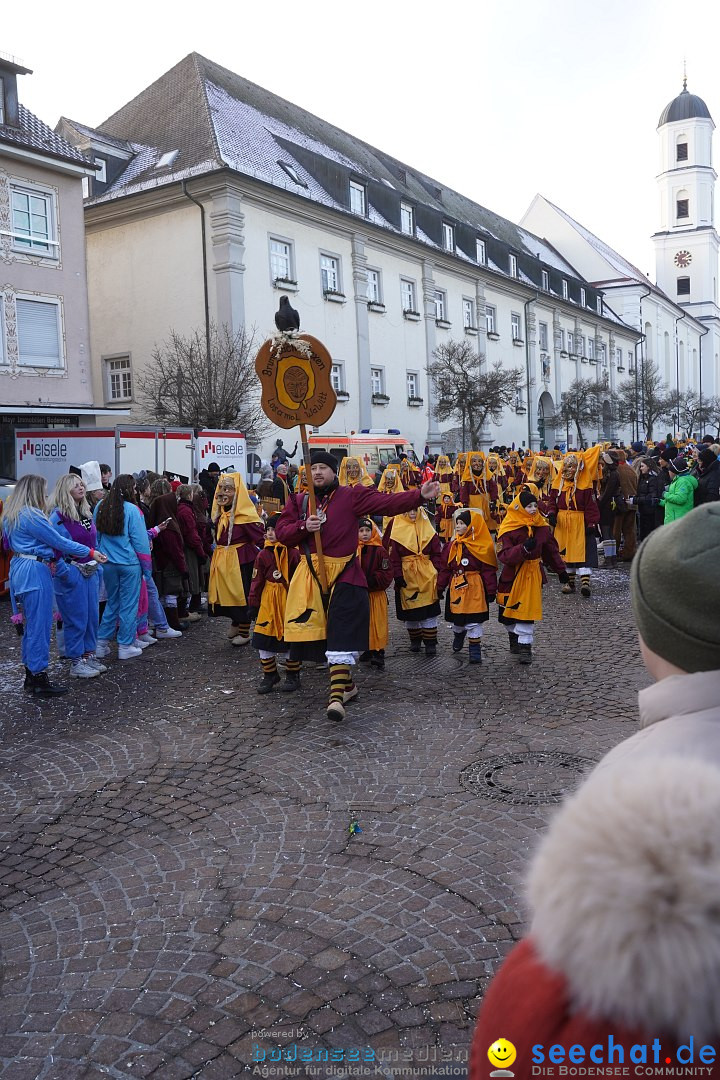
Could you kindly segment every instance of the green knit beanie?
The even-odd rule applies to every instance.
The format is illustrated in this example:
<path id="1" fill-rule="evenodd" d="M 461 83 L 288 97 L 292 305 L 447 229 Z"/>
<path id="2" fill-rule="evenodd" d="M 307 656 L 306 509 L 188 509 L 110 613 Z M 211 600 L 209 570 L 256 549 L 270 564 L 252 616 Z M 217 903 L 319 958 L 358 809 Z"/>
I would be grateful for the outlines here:
<path id="1" fill-rule="evenodd" d="M 673 523 L 656 528 L 640 546 L 633 562 L 631 580 L 632 607 L 640 635 L 650 650 L 688 673 L 720 669 L 720 502 L 713 502 L 697 508 Z"/>

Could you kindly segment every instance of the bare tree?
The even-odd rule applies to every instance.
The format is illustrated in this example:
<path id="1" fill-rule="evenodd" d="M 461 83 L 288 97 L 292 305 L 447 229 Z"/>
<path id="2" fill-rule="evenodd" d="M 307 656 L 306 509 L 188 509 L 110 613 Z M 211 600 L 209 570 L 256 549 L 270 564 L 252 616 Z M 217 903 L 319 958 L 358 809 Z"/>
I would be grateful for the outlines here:
<path id="1" fill-rule="evenodd" d="M 667 410 L 664 417 L 669 423 L 677 421 L 678 431 L 685 431 L 688 437 L 692 437 L 693 432 L 699 429 L 700 425 L 706 423 L 711 419 L 708 399 L 701 400 L 698 394 L 690 388 L 679 393 L 675 389 L 668 395 L 667 404 Z"/>
<path id="2" fill-rule="evenodd" d="M 437 392 L 436 419 L 440 421 L 452 419 L 459 421 L 468 433 L 472 451 L 479 448 L 481 430 L 489 419 L 496 424 L 500 423 L 504 409 L 515 403 L 522 384 L 522 372 L 518 369 L 505 369 L 499 362 L 482 371 L 481 359 L 467 341 L 452 341 L 435 349 L 433 362 L 428 366 L 428 373 L 435 383 Z"/>
<path id="3" fill-rule="evenodd" d="M 184 336 L 172 331 L 167 341 L 153 350 L 151 362 L 138 380 L 139 402 L 147 418 L 156 423 L 201 429 L 240 430 L 251 438 L 260 438 L 270 427 L 260 405 L 260 388 L 254 365 L 256 349 L 255 333 L 242 329 L 233 335 L 228 327 L 211 325 L 206 336 L 204 327 Z"/>
<path id="4" fill-rule="evenodd" d="M 637 423 L 638 432 L 643 428 L 647 439 L 652 439 L 655 424 L 667 415 L 669 390 L 656 364 L 650 360 L 646 360 L 627 381 L 622 383 L 616 393 L 618 419 L 622 423 Z"/>
<path id="5" fill-rule="evenodd" d="M 720 397 L 711 397 L 713 398 L 703 400 L 703 406 L 707 413 L 705 421 L 715 432 L 716 441 L 720 440 Z"/>
<path id="6" fill-rule="evenodd" d="M 605 403 L 611 399 L 604 385 L 592 379 L 576 379 L 571 384 L 567 391 L 563 392 L 558 412 L 549 421 L 556 426 L 563 423 L 567 428 L 571 424 L 576 428 L 578 445 L 583 446 L 586 442 L 585 430 L 590 427 L 598 428 L 603 423 L 603 412 Z"/>

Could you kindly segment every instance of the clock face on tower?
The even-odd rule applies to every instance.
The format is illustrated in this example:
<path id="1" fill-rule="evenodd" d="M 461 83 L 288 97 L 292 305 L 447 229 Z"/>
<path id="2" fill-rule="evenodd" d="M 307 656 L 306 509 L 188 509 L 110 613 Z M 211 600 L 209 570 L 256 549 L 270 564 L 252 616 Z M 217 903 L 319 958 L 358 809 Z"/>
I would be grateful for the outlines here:
<path id="1" fill-rule="evenodd" d="M 692 256 L 690 252 L 686 250 L 681 250 L 676 253 L 674 257 L 674 263 L 679 268 L 685 268 L 689 266 L 692 260 Z"/>

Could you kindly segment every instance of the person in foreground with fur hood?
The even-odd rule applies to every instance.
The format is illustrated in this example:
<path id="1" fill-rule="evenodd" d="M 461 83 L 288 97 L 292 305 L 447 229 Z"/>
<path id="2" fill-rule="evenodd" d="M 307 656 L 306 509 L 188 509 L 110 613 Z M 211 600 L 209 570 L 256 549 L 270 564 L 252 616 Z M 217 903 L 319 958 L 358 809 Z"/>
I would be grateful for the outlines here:
<path id="1" fill-rule="evenodd" d="M 604 1066 L 629 1065 L 627 1076 L 660 1074 L 689 1062 L 686 1047 L 694 1040 L 694 1066 L 703 1076 L 720 1076 L 720 915 L 720 579 L 715 571 L 720 555 L 720 503 L 713 502 L 652 533 L 639 548 L 632 567 L 632 601 L 644 663 L 657 683 L 639 692 L 640 730 L 608 753 L 561 808 L 540 844 L 529 873 L 530 934 L 511 953 L 490 987 L 479 1015 L 471 1053 L 470 1080 L 486 1080 L 489 1073 L 488 1048 L 501 1037 L 516 1045 L 515 1080 L 536 1075 L 559 1076 L 560 1053 L 548 1057 L 550 1046 L 564 1047 L 564 1065 L 581 1062 L 601 1074 Z M 608 1060 L 608 1038 L 625 1056 Z M 544 1064 L 537 1068 L 541 1044 Z M 639 1044 L 648 1047 L 644 1060 Z"/>

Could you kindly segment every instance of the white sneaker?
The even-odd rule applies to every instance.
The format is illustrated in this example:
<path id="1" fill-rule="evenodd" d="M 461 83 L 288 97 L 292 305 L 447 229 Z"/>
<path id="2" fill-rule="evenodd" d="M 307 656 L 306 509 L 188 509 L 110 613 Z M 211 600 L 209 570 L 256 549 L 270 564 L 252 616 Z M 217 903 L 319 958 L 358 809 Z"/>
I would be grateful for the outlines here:
<path id="1" fill-rule="evenodd" d="M 110 653 L 110 641 L 101 639 L 98 639 L 96 644 L 95 655 L 99 658 L 107 657 Z"/>
<path id="2" fill-rule="evenodd" d="M 95 668 L 100 673 L 107 672 L 108 668 L 97 659 L 95 655 L 91 654 L 91 655 L 84 657 L 84 661 L 87 665 Z"/>
<path id="3" fill-rule="evenodd" d="M 135 647 L 139 647 L 142 651 L 143 650 L 152 645 L 156 643 L 155 639 L 147 635 L 137 636 L 134 643 Z"/>
<path id="4" fill-rule="evenodd" d="M 80 658 L 72 662 L 70 670 L 70 676 L 85 679 L 99 676 L 100 672 L 94 667 L 86 663 L 84 659 Z"/>
<path id="5" fill-rule="evenodd" d="M 142 656 L 142 648 L 138 647 L 134 645 L 118 645 L 118 660 L 129 660 Z"/>
<path id="6" fill-rule="evenodd" d="M 163 628 L 155 628 L 155 638 L 158 640 L 176 638 L 182 637 L 182 631 L 173 629 L 169 626 Z"/>

